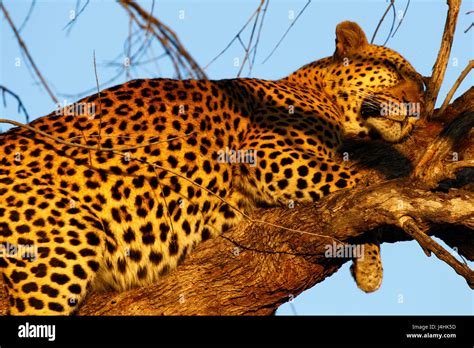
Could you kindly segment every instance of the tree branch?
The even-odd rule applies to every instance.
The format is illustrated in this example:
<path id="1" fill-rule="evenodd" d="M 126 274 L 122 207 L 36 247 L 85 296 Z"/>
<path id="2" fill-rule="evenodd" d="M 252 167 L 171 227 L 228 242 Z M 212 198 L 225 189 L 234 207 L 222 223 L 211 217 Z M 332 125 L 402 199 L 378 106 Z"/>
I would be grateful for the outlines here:
<path id="1" fill-rule="evenodd" d="M 132 0 L 119 0 L 120 5 L 124 8 L 135 23 L 142 29 L 150 33 L 158 40 L 169 57 L 179 78 L 181 78 L 181 69 L 184 69 L 188 72 L 189 76 L 199 79 L 205 79 L 206 75 L 198 64 L 184 47 L 175 33 L 170 28 L 153 16 Z"/>
<path id="2" fill-rule="evenodd" d="M 8 106 L 7 105 L 6 100 L 6 94 L 8 94 L 12 96 L 17 102 L 18 106 L 18 113 L 23 112 L 27 123 L 31 120 L 29 120 L 29 115 L 20 97 L 15 93 L 8 88 L 2 85 L 0 85 L 0 90 L 2 94 L 2 98 L 4 107 Z"/>
<path id="3" fill-rule="evenodd" d="M 385 45 L 389 38 L 392 33 L 395 19 L 396 15 L 395 14 L 395 8 L 394 6 L 395 0 L 390 0 L 390 3 L 379 21 L 377 26 L 375 30 L 371 39 L 370 43 L 373 44 L 377 33 L 386 16 L 390 9 L 391 8 L 393 8 L 393 13 L 394 13 L 392 25 L 390 32 L 384 44 Z"/>
<path id="4" fill-rule="evenodd" d="M 8 12 L 4 6 L 2 2 L 0 2 L 0 6 L 8 22 L 14 33 L 21 48 L 26 55 L 30 63 L 39 79 L 40 79 L 41 83 L 53 101 L 57 104 L 59 104 L 59 102 L 50 88 L 43 76 L 39 70 L 30 54 L 28 49 L 21 37 L 13 22 L 10 17 Z"/>
<path id="5" fill-rule="evenodd" d="M 450 265 L 455 271 L 466 279 L 470 287 L 474 289 L 474 273 L 467 265 L 460 262 L 453 256 L 431 238 L 420 230 L 413 218 L 404 215 L 400 220 L 400 224 L 403 229 L 421 245 L 428 257 L 432 251 L 437 257 Z M 471 214 L 471 219 L 473 219 L 474 213 Z"/>
<path id="6" fill-rule="evenodd" d="M 468 64 L 464 70 L 462 72 L 448 93 L 442 105 L 438 111 L 438 114 L 443 114 L 449 103 L 454 94 L 461 83 L 467 75 L 474 67 L 474 60 L 470 60 Z"/>
<path id="7" fill-rule="evenodd" d="M 239 315 L 246 314 L 267 315 L 273 313 L 278 306 L 331 275 L 348 259 L 329 258 L 324 256 L 328 248 L 342 244 L 330 242 L 323 238 L 283 231 L 276 227 L 267 227 L 246 222 L 218 238 L 202 243 L 179 268 L 151 286 L 119 294 L 95 294 L 80 311 L 82 315 Z M 460 197 L 456 194 L 433 193 L 418 189 L 406 180 L 396 180 L 368 188 L 360 188 L 353 191 L 338 192 L 317 204 L 288 209 L 259 210 L 254 213 L 268 222 L 328 235 L 348 243 L 362 242 L 368 231 L 389 224 L 397 224 L 402 216 L 413 215 L 427 223 L 447 223 L 474 226 L 474 194 L 469 192 Z M 407 240 L 405 233 L 395 230 L 382 234 L 381 241 Z M 464 274 L 472 281 L 472 272 Z M 472 259 L 474 254 L 464 256 Z"/>
<path id="8" fill-rule="evenodd" d="M 425 97 L 425 106 L 426 116 L 429 120 L 432 117 L 434 108 L 447 66 L 450 54 L 459 11 L 461 3 L 461 0 L 448 0 L 447 2 L 449 7 L 448 11 L 440 49 L 435 63 L 433 68 L 433 72 L 427 87 L 427 91 Z"/>
<path id="9" fill-rule="evenodd" d="M 457 170 L 463 167 L 459 164 L 452 165 L 458 161 L 456 157 L 460 155 L 453 156 L 453 148 L 456 142 L 465 137 L 471 130 L 474 125 L 474 111 L 464 113 L 447 127 L 432 143 L 420 160 L 413 173 L 413 177 L 419 179 L 431 188 L 435 187 L 442 179 L 452 178 L 454 174 L 454 170 Z M 445 166 L 450 156 L 452 164 Z M 460 164 L 468 164 L 468 162 L 463 162 Z"/>

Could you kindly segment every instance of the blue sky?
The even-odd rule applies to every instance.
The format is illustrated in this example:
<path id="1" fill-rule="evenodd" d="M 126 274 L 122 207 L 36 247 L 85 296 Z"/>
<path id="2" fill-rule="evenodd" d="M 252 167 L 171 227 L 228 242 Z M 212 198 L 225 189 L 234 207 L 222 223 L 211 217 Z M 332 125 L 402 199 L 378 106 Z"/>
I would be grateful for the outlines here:
<path id="1" fill-rule="evenodd" d="M 415 241 L 383 245 L 384 280 L 380 290 L 370 296 L 358 290 L 349 273 L 349 263 L 329 279 L 300 295 L 290 304 L 282 305 L 278 314 L 409 314 L 472 314 L 474 310 L 474 297 L 466 282 L 445 264 L 434 257 L 427 258 Z M 21 33 L 36 63 L 60 100 L 69 103 L 76 100 L 65 96 L 78 94 L 95 86 L 93 55 L 95 51 L 99 81 L 106 81 L 116 74 L 117 68 L 106 64 L 124 52 L 124 43 L 128 33 L 128 20 L 124 10 L 113 0 L 93 0 L 81 15 L 68 35 L 64 29 L 77 2 L 50 0 L 37 2 L 29 21 Z M 275 53 L 266 63 L 262 63 L 291 23 L 291 10 L 296 16 L 307 0 L 272 0 L 265 21 L 255 64 L 251 76 L 266 79 L 281 78 L 309 62 L 332 54 L 334 50 L 334 32 L 336 24 L 344 20 L 352 20 L 358 22 L 370 38 L 387 5 L 385 0 L 361 1 L 312 1 Z M 184 45 L 200 65 L 204 66 L 221 51 L 239 30 L 258 5 L 259 0 L 192 0 L 156 1 L 154 14 L 175 31 Z M 423 75 L 429 75 L 438 51 L 447 9 L 446 1 L 432 1 L 412 0 L 403 22 L 395 36 L 388 41 L 387 46 L 399 52 Z M 55 109 L 55 104 L 32 77 L 22 56 L 18 45 L 2 14 L 0 14 L 0 82 L 21 96 L 32 119 L 49 113 Z M 444 83 L 441 89 L 439 104 L 469 60 L 473 58 L 473 28 L 467 33 L 462 32 L 474 21 L 474 14 L 466 15 L 467 11 L 474 9 L 474 2 L 464 0 L 461 9 L 452 52 Z M 239 68 L 234 66 L 234 58 L 244 56 L 239 44 L 235 44 L 205 71 L 210 79 L 235 78 Z M 132 78 L 174 77 L 168 61 L 160 60 L 157 65 L 151 64 L 144 69 L 133 69 Z M 26 0 L 3 0 L 18 27 L 27 14 L 31 2 Z M 7 97 L 7 107 L 0 106 L 0 117 L 24 121 L 24 116 L 19 114 L 14 100 Z M 380 44 L 384 42 L 391 24 L 390 15 L 379 30 L 375 43 Z M 456 97 L 473 85 L 473 73 L 459 87 Z M 397 1 L 397 11 L 404 10 L 407 1 Z M 138 1 L 148 10 L 151 5 L 151 1 Z M 127 77 L 123 76 L 113 84 L 125 82 Z M 245 43 L 248 32 L 242 35 Z M 2 124 L 2 130 L 9 128 Z M 155 47 L 156 54 L 161 52 Z"/>

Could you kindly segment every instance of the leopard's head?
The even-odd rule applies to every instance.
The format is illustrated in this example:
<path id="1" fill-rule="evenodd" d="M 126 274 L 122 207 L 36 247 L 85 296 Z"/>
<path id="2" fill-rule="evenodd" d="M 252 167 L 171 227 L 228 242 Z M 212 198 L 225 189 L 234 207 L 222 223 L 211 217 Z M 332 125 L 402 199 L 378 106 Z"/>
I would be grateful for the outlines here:
<path id="1" fill-rule="evenodd" d="M 326 64 L 324 82 L 326 91 L 336 102 L 340 106 L 345 133 L 350 135 L 355 134 L 361 136 L 381 137 L 388 142 L 398 142 L 410 132 L 423 109 L 424 84 L 423 78 L 400 54 L 386 47 L 369 44 L 363 30 L 354 22 L 345 21 L 339 24 L 336 29 L 336 51 Z"/>

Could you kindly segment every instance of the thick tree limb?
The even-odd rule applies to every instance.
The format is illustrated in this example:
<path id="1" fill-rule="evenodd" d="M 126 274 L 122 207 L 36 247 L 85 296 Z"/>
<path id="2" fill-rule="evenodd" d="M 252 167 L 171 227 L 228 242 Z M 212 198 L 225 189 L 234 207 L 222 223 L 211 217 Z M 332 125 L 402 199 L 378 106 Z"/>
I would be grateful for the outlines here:
<path id="1" fill-rule="evenodd" d="M 324 238 L 303 235 L 247 222 L 242 224 L 222 237 L 201 244 L 179 268 L 154 285 L 125 293 L 96 295 L 80 310 L 83 315 L 231 315 L 251 314 L 269 315 L 281 304 L 334 273 L 348 259 L 325 258 L 327 248 L 342 245 Z M 402 216 L 415 216 L 426 224 L 447 223 L 474 227 L 474 194 L 470 192 L 458 193 L 430 193 L 407 184 L 407 180 L 396 180 L 391 182 L 350 191 L 336 193 L 315 206 L 303 206 L 293 209 L 260 210 L 254 213 L 268 222 L 334 237 L 345 242 L 361 242 L 369 231 L 388 224 L 396 225 Z M 404 232 L 394 230 L 381 235 L 382 241 L 405 240 Z M 465 273 L 473 285 L 473 272 Z M 474 260 L 474 254 L 464 256 Z"/>

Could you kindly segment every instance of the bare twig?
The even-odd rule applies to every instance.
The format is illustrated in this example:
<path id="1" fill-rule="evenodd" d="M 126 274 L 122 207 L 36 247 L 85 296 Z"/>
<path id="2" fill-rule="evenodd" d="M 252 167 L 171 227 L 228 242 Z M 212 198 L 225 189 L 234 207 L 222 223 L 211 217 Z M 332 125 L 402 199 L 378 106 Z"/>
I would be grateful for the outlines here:
<path id="1" fill-rule="evenodd" d="M 97 149 L 100 150 L 101 148 L 101 140 L 102 120 L 102 110 L 101 95 L 99 87 L 99 82 L 97 72 L 96 63 L 95 50 L 93 53 L 93 59 L 94 71 L 96 82 L 99 104 L 99 121 L 98 140 Z"/>
<path id="2" fill-rule="evenodd" d="M 68 36 L 73 26 L 73 24 L 75 24 L 78 17 L 79 17 L 89 4 L 90 2 L 90 0 L 86 0 L 86 2 L 80 10 L 79 8 L 81 0 L 77 0 L 76 3 L 76 8 L 74 16 L 63 28 L 62 30 L 68 29 L 67 30 L 67 34 Z"/>
<path id="3" fill-rule="evenodd" d="M 407 4 L 403 12 L 402 18 L 400 20 L 396 28 L 391 37 L 393 38 L 397 32 L 406 16 L 406 14 L 408 10 L 410 4 L 410 0 L 408 0 L 407 3 Z"/>
<path id="4" fill-rule="evenodd" d="M 396 17 L 396 11 L 395 6 L 393 1 L 391 8 L 392 8 L 393 15 L 391 27 L 386 39 L 383 44 L 383 46 L 385 46 L 390 38 L 394 28 Z"/>
<path id="5" fill-rule="evenodd" d="M 8 22 L 14 33 L 21 48 L 26 55 L 36 74 L 40 80 L 43 86 L 55 104 L 59 104 L 59 102 L 50 88 L 43 76 L 39 70 L 30 54 L 28 49 L 21 37 L 9 15 L 9 13 L 1 1 L 0 6 Z"/>
<path id="6" fill-rule="evenodd" d="M 251 46 L 259 18 L 263 4 L 265 3 L 265 0 L 261 0 L 260 4 L 256 11 L 256 15 L 247 47 L 244 46 L 245 54 L 241 64 L 238 72 L 237 77 L 240 77 L 242 71 L 249 56 L 251 48 Z M 249 62 L 250 70 L 252 67 L 252 61 Z"/>
<path id="7" fill-rule="evenodd" d="M 18 104 L 18 112 L 23 112 L 25 116 L 26 120 L 26 123 L 29 123 L 30 119 L 29 120 L 29 115 L 20 97 L 15 93 L 6 87 L 2 85 L 0 85 L 0 89 L 2 93 L 2 95 L 3 103 L 5 107 L 7 106 L 6 101 L 6 95 L 4 94 L 8 94 L 15 98 Z"/>
<path id="8" fill-rule="evenodd" d="M 130 61 L 134 60 L 134 65 L 136 65 L 140 63 L 140 57 L 146 52 L 148 47 L 151 47 L 151 39 L 150 41 L 151 36 L 150 32 L 151 24 L 150 19 L 148 19 L 148 24 L 145 30 L 145 37 L 142 44 L 136 51 L 130 59 Z M 149 14 L 149 18 L 153 17 L 153 15 L 155 4 L 155 0 L 152 0 L 152 3 L 151 8 Z"/>
<path id="9" fill-rule="evenodd" d="M 248 19 L 247 21 L 232 39 L 223 49 L 203 68 L 206 69 L 212 64 L 220 57 L 237 41 L 239 42 L 244 50 L 245 54 L 243 61 L 238 72 L 237 76 L 241 76 L 240 75 L 244 67 L 249 55 L 252 50 L 254 51 L 254 58 L 249 63 L 249 70 L 251 70 L 255 59 L 255 53 L 256 49 L 259 39 L 263 23 L 264 15 L 261 17 L 260 26 L 256 39 L 255 45 L 251 48 L 255 31 L 262 9 L 262 7 L 266 1 L 266 5 L 264 9 L 264 14 L 265 14 L 270 0 L 262 0 L 257 8 Z M 243 43 L 241 35 L 252 21 L 253 19 L 253 28 L 247 46 Z"/>
<path id="10" fill-rule="evenodd" d="M 448 11 L 440 48 L 437 59 L 434 65 L 432 75 L 427 86 L 427 90 L 425 96 L 425 114 L 427 119 L 432 119 L 434 108 L 447 66 L 450 54 L 459 11 L 461 3 L 461 0 L 448 0 L 448 4 L 449 8 Z"/>
<path id="11" fill-rule="evenodd" d="M 390 3 L 385 11 L 378 24 L 371 39 L 370 43 L 373 44 L 374 40 L 379 29 L 383 21 L 391 7 L 394 6 L 394 1 L 396 0 L 390 0 Z"/>
<path id="12" fill-rule="evenodd" d="M 437 117 L 441 116 L 444 112 L 449 104 L 449 103 L 457 89 L 461 83 L 467 75 L 474 67 L 474 60 L 470 60 L 467 66 L 466 67 L 455 82 L 451 89 L 448 93 L 445 99 L 436 116 Z"/>
<path id="13" fill-rule="evenodd" d="M 180 139 L 185 138 L 198 133 L 197 131 L 193 131 L 184 135 L 174 137 L 164 140 L 154 140 L 155 138 L 159 139 L 159 136 L 151 137 L 149 142 L 146 142 L 139 145 L 128 147 L 123 147 L 116 150 L 120 151 L 129 151 L 138 149 L 143 148 L 149 146 L 167 143 L 171 141 Z M 135 137 L 130 136 L 121 136 L 113 135 L 111 136 L 102 136 L 102 138 L 126 138 L 131 139 Z M 68 138 L 68 141 L 75 146 L 78 144 L 71 142 L 71 140 L 85 138 L 85 136 L 75 136 L 71 138 Z M 100 151 L 108 151 L 114 148 L 107 148 L 101 147 Z M 87 138 L 93 138 L 98 137 L 98 135 L 92 134 Z"/>
<path id="14" fill-rule="evenodd" d="M 170 60 L 173 66 L 176 73 L 178 79 L 182 79 L 182 73 L 181 69 L 187 69 L 184 67 L 180 64 L 180 56 L 178 52 L 175 52 L 174 48 L 170 45 L 169 41 L 164 37 L 160 31 L 155 30 L 155 28 L 147 25 L 143 24 L 140 20 L 128 6 L 124 8 L 128 13 L 133 20 L 141 29 L 149 31 L 155 38 L 157 38 L 166 54 Z"/>
<path id="15" fill-rule="evenodd" d="M 77 93 L 73 94 L 63 93 L 59 93 L 60 96 L 70 99 L 77 99 L 90 95 L 90 94 L 95 92 L 97 88 L 95 86 L 88 89 L 87 90 Z M 100 87 L 107 86 L 111 84 L 112 82 L 116 81 L 123 75 L 124 71 L 125 70 L 121 70 L 114 76 L 108 80 L 102 83 Z"/>
<path id="16" fill-rule="evenodd" d="M 26 129 L 43 136 L 56 142 L 67 146 L 80 148 L 88 150 L 92 150 L 97 151 L 97 147 L 85 145 L 78 143 L 67 141 L 49 134 L 45 132 L 23 123 L 11 120 L 5 119 L 0 119 L 0 123 L 11 124 L 11 125 Z M 177 139 L 191 135 L 197 132 L 193 132 L 188 134 L 181 136 L 171 138 L 166 140 L 160 141 L 155 141 L 141 144 L 136 146 L 119 148 L 118 149 L 106 147 L 101 147 L 100 151 L 117 153 L 122 154 L 122 152 L 125 152 L 148 146 L 164 143 Z M 72 139 L 80 138 L 76 136 Z"/>
<path id="17" fill-rule="evenodd" d="M 18 32 L 21 33 L 21 32 L 29 20 L 33 11 L 34 8 L 36 4 L 36 0 L 33 0 L 31 3 L 30 7 L 26 16 L 22 23 L 18 29 Z"/>
<path id="18" fill-rule="evenodd" d="M 421 231 L 416 224 L 415 220 L 411 217 L 407 216 L 402 216 L 400 219 L 400 225 L 409 235 L 415 239 L 427 254 L 429 256 L 429 252 L 433 252 L 438 258 L 446 263 L 454 269 L 456 273 L 464 277 L 468 283 L 469 286 L 474 289 L 474 272 L 466 265 L 457 260 L 456 258 L 430 237 Z"/>
<path id="19" fill-rule="evenodd" d="M 162 47 L 168 55 L 172 63 L 179 78 L 180 78 L 183 70 L 190 76 L 200 79 L 206 79 L 206 76 L 204 72 L 190 54 L 184 47 L 175 33 L 170 28 L 146 11 L 135 2 L 131 0 L 119 0 L 120 5 L 124 8 L 138 26 L 152 35 L 159 41 Z"/>
<path id="20" fill-rule="evenodd" d="M 132 33 L 133 21 L 131 17 L 129 19 L 129 30 L 127 50 L 127 59 L 128 59 L 126 67 L 126 72 L 127 80 L 131 79 L 130 78 L 130 69 L 132 62 L 131 54 L 132 44 Z M 150 31 L 147 31 L 147 35 L 149 32 Z"/>
<path id="21" fill-rule="evenodd" d="M 249 75 L 251 75 L 252 69 L 254 65 L 255 60 L 258 46 L 262 30 L 266 13 L 267 13 L 267 9 L 270 2 L 270 0 L 267 0 L 265 6 L 262 11 L 263 12 L 262 15 L 258 31 L 256 39 L 255 44 L 252 50 L 253 50 L 253 55 L 249 71 Z"/>
<path id="22" fill-rule="evenodd" d="M 465 28 L 467 29 L 463 32 L 466 33 L 474 26 L 474 22 L 472 23 L 471 24 L 468 28 Z M 467 10 L 466 15 L 473 13 L 474 13 L 474 11 L 468 11 Z"/>
<path id="23" fill-rule="evenodd" d="M 291 29 L 295 24 L 299 18 L 310 4 L 312 0 L 308 0 L 306 4 L 305 5 L 292 22 L 288 28 L 278 42 L 267 57 L 266 57 L 262 63 L 263 64 L 271 57 L 278 48 L 283 41 L 284 39 Z"/>

